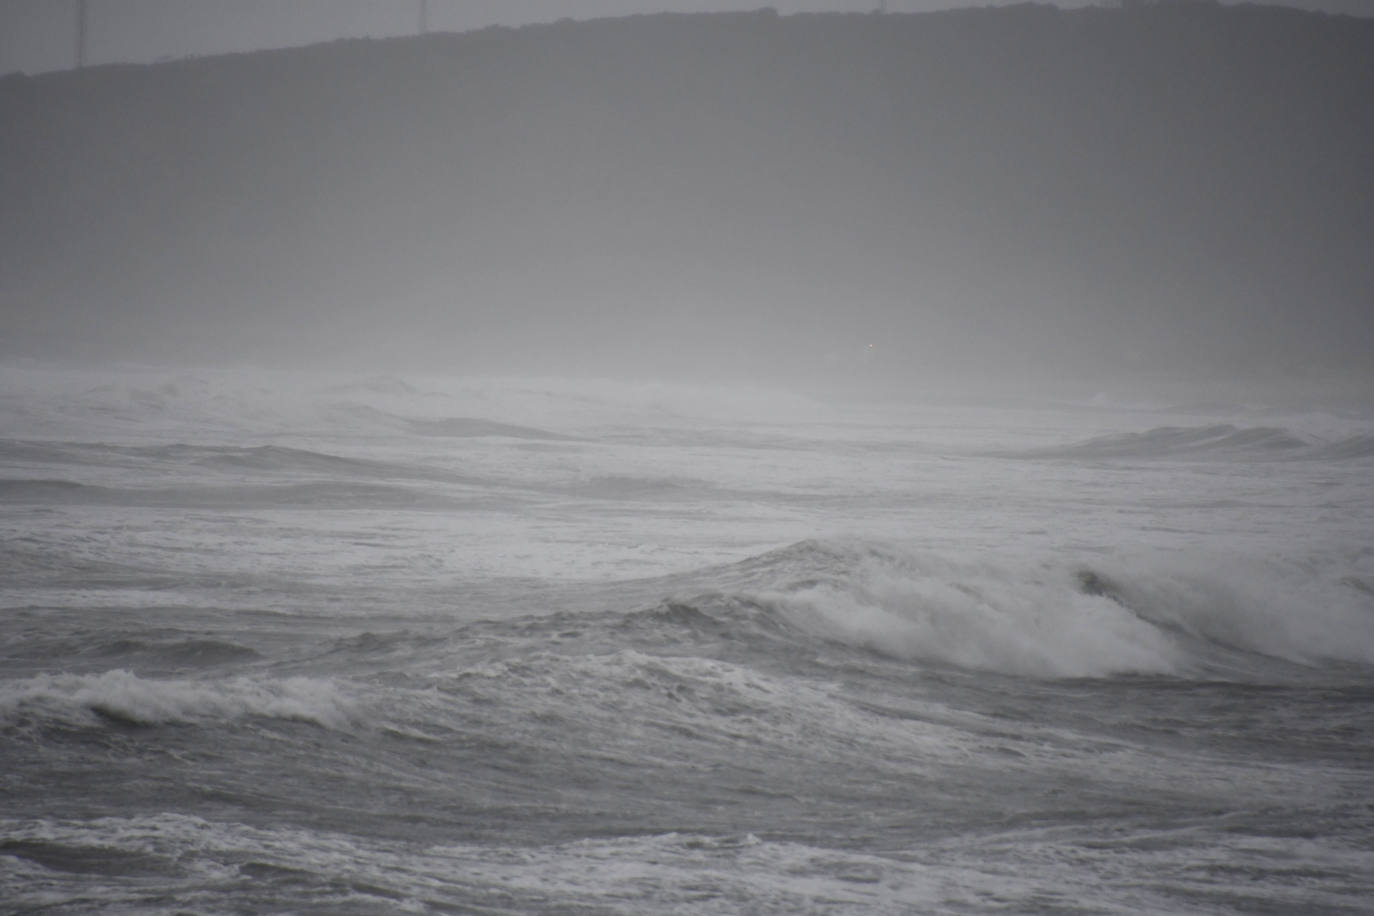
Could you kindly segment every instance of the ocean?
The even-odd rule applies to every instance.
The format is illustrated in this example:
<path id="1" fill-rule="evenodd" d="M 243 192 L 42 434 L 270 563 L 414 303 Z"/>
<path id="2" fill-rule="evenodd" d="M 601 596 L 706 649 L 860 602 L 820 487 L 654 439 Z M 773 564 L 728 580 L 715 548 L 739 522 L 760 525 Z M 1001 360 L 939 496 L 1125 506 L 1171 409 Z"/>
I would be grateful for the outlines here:
<path id="1" fill-rule="evenodd" d="M 476 379 L 127 367 L 78 368 L 11 361 L 0 373 L 0 911 L 18 913 L 898 914 L 903 913 L 1366 913 L 1374 910 L 1374 414 L 1244 405 L 1122 404 L 1103 398 L 1019 403 L 829 400 L 754 388 L 546 379 Z"/>

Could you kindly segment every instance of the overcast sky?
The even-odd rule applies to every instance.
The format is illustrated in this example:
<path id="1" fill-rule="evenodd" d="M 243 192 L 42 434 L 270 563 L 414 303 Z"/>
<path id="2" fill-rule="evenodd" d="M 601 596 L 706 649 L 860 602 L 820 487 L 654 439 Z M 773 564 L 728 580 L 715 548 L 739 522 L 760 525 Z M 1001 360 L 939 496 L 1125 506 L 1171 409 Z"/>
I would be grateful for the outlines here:
<path id="1" fill-rule="evenodd" d="M 147 61 L 184 56 L 302 45 L 348 37 L 401 35 L 415 32 L 421 0 L 88 0 L 88 62 Z M 431 30 L 465 31 L 493 24 L 512 25 L 570 17 L 577 19 L 669 10 L 687 12 L 774 7 L 781 13 L 828 10 L 860 12 L 875 9 L 881 0 L 429 0 Z M 0 74 L 18 71 L 33 73 L 70 67 L 74 58 L 74 21 L 78 0 L 0 0 Z M 890 12 L 914 12 L 965 6 L 1001 5 L 1014 0 L 886 0 Z M 1284 5 L 1349 13 L 1374 14 L 1374 0 L 1283 0 Z M 1084 5 L 1094 0 L 1060 0 L 1060 6 Z"/>

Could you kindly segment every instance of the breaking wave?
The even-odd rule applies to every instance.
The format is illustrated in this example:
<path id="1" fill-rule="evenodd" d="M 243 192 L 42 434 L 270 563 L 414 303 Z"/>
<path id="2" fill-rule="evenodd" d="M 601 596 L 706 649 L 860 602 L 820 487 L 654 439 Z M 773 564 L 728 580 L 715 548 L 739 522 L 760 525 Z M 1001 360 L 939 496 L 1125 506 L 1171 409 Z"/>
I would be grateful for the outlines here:
<path id="1" fill-rule="evenodd" d="M 126 670 L 118 669 L 93 675 L 45 674 L 26 679 L 0 683 L 0 729 L 7 732 L 45 725 L 84 728 L 115 724 L 142 726 L 203 723 L 256 717 L 302 721 L 337 730 L 346 730 L 356 721 L 355 705 L 332 680 L 303 677 L 272 679 L 242 677 L 212 681 L 142 678 Z"/>
<path id="2" fill-rule="evenodd" d="M 725 590 L 663 605 L 687 623 L 699 625 L 688 611 L 752 627 L 767 626 L 904 660 L 1039 677 L 1099 677 L 1123 674 L 1262 677 L 1275 675 L 1268 658 L 1311 668 L 1330 661 L 1374 665 L 1374 594 L 1359 575 L 1321 575 L 1301 564 L 1245 561 L 1209 568 L 1165 560 L 1145 567 L 1118 562 L 1087 566 L 1061 562 L 968 562 L 910 553 L 878 545 L 807 541 L 721 570 Z"/>
<path id="3" fill-rule="evenodd" d="M 1374 458 L 1374 434 L 1360 434 L 1330 441 L 1307 438 L 1281 427 L 1237 427 L 1226 423 L 1192 427 L 1159 427 L 1145 431 L 1096 437 L 1081 442 L 1022 453 L 1027 457 L 1095 459 L 1144 458 L 1264 458 L 1342 460 Z"/>

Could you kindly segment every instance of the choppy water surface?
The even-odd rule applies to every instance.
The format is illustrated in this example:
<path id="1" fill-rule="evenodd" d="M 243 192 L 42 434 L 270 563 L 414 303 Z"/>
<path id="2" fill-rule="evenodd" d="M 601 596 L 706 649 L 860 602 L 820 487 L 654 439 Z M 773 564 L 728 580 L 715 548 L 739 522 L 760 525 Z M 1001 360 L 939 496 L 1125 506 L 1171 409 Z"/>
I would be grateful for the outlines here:
<path id="1" fill-rule="evenodd" d="M 757 392 L 524 380 L 452 381 L 8 366 L 0 374 L 0 900 L 13 912 L 948 913 L 1019 912 L 1366 912 L 1374 889 L 1374 425 L 1363 415 L 1179 408 L 839 406 Z"/>

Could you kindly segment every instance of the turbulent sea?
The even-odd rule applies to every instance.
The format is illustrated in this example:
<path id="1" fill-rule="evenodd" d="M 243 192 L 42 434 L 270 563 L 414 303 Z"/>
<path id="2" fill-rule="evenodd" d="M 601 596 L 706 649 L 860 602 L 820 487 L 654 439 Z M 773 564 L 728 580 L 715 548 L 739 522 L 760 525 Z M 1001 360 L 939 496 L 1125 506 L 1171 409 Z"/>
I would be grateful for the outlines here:
<path id="1" fill-rule="evenodd" d="M 13 365 L 0 367 L 0 911 L 20 913 L 1361 913 L 1374 902 L 1374 416 L 1214 406 L 836 404 L 765 392 L 577 381 L 368 377 Z"/>

